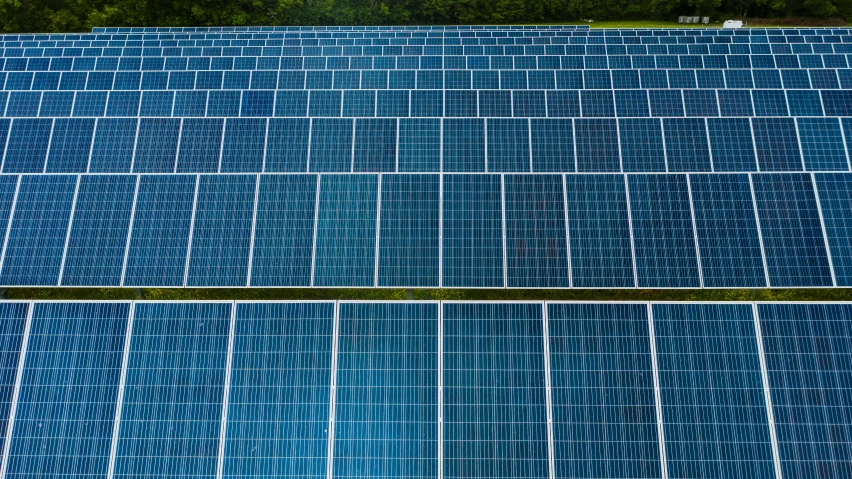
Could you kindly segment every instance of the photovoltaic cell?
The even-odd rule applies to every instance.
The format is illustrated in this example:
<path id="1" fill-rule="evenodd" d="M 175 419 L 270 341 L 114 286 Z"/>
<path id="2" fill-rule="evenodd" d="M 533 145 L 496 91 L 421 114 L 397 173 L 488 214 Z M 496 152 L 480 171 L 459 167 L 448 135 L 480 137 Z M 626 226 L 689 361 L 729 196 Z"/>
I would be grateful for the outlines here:
<path id="1" fill-rule="evenodd" d="M 114 468 L 114 477 L 125 478 L 155 475 L 162 477 L 215 477 L 217 468 L 232 303 L 136 303 L 124 391 L 121 419 Z"/>
<path id="2" fill-rule="evenodd" d="M 47 176 L 27 176 L 21 176 L 15 211 L 9 230 L 0 277 L 0 282 L 6 285 L 57 285 L 74 196 L 78 178 L 74 176 L 51 175 Z"/>
<path id="3" fill-rule="evenodd" d="M 136 205 L 125 269 L 124 286 L 183 286 L 197 178 L 195 175 L 140 175 Z"/>
<path id="4" fill-rule="evenodd" d="M 354 172 L 395 172 L 396 153 L 397 123 L 396 119 L 381 118 L 379 119 L 357 119 L 355 127 L 355 137 L 353 167 Z"/>
<path id="5" fill-rule="evenodd" d="M 8 422 L 13 400 L 14 390 L 17 374 L 22 342 L 25 330 L 25 326 L 29 307 L 28 303 L 7 303 L 0 305 L 0 432 L 0 445 L 5 447 Z"/>
<path id="6" fill-rule="evenodd" d="M 33 306 L 33 315 L 6 471 L 6 477 L 41 478 L 61 476 L 84 477 L 107 477 L 130 303 L 40 303 Z"/>
<path id="7" fill-rule="evenodd" d="M 569 281 L 563 188 L 561 176 L 553 175 L 505 175 L 505 209 L 507 272 L 507 287 L 568 287 Z"/>
<path id="8" fill-rule="evenodd" d="M 137 179 L 136 175 L 87 175 L 81 177 L 75 210 L 68 242 L 65 263 L 61 280 L 62 285 L 79 286 L 120 285 L 121 277 Z"/>
<path id="9" fill-rule="evenodd" d="M 852 174 L 839 174 L 819 174 L 815 176 L 821 210 L 825 226 L 825 230 L 836 280 L 838 286 L 852 286 L 852 238 L 849 234 L 849 229 L 852 224 Z"/>
<path id="10" fill-rule="evenodd" d="M 314 286 L 374 286 L 375 270 L 378 175 L 322 175 L 320 179 L 320 194 L 315 253 Z"/>
<path id="11" fill-rule="evenodd" d="M 546 422 L 547 418 L 541 304 L 469 304 L 445 303 L 443 313 L 443 449 L 444 453 L 443 478 L 532 478 L 545 479 L 549 476 Z"/>
<path id="12" fill-rule="evenodd" d="M 663 124 L 667 159 L 668 171 L 678 172 L 712 171 L 706 130 L 704 119 L 698 118 L 663 118 Z"/>
<path id="13" fill-rule="evenodd" d="M 316 175 L 261 175 L 259 188 L 251 276 L 251 286 L 310 286 L 311 272 L 311 259 L 313 242 L 317 179 Z"/>
<path id="14" fill-rule="evenodd" d="M 250 252 L 256 183 L 257 179 L 256 175 L 201 175 L 199 184 L 187 277 L 187 286 L 243 286 L 247 284 L 247 272 Z"/>
<path id="15" fill-rule="evenodd" d="M 318 479 L 326 478 L 327 466 L 328 423 L 334 305 L 330 303 L 306 303 L 237 303 L 223 469 L 223 477 L 285 477 Z"/>
<path id="16" fill-rule="evenodd" d="M 378 286 L 438 286 L 439 246 L 439 175 L 411 174 L 413 175 L 382 175 L 381 180 L 381 205 L 379 242 Z"/>
<path id="17" fill-rule="evenodd" d="M 628 219 L 624 177 L 620 175 L 566 175 L 567 214 L 569 230 L 572 279 L 574 287 L 634 287 L 634 282 L 630 227 Z"/>
<path id="18" fill-rule="evenodd" d="M 661 472 L 650 345 L 648 337 L 647 307 L 641 304 L 548 304 L 549 343 L 553 409 L 554 460 L 556 477 L 613 478 L 658 478 Z"/>
<path id="19" fill-rule="evenodd" d="M 14 120 L 9 134 L 3 164 L 3 173 L 38 173 L 43 172 L 51 133 L 52 123 L 51 119 L 35 119 L 28 118 Z"/>
<path id="20" fill-rule="evenodd" d="M 219 171 L 220 157 L 222 151 L 223 119 L 191 119 L 183 119 L 176 172 L 215 173 Z"/>
<path id="21" fill-rule="evenodd" d="M 852 474 L 852 450 L 849 439 L 852 435 L 852 402 L 849 391 L 852 374 L 852 330 L 852 311 L 849 304 L 757 304 L 760 321 L 782 473 L 786 477 L 813 479 L 824 477 L 845 477 Z"/>
<path id="22" fill-rule="evenodd" d="M 835 118 L 796 118 L 805 167 L 807 171 L 848 171 L 849 169 L 839 121 Z"/>
<path id="23" fill-rule="evenodd" d="M 180 130 L 180 119 L 164 118 L 140 118 L 138 135 L 136 143 L 136 150 L 133 162 L 133 171 L 141 173 L 174 173 Z"/>
<path id="24" fill-rule="evenodd" d="M 501 180 L 499 175 L 472 175 L 448 174 L 443 176 L 443 287 L 503 287 L 502 209 Z"/>
<path id="25" fill-rule="evenodd" d="M 668 474 L 672 478 L 775 478 L 766 402 L 763 393 L 763 386 L 752 309 L 749 304 L 653 304 L 653 313 Z"/>
<path id="26" fill-rule="evenodd" d="M 759 166 L 761 171 L 802 171 L 803 166 L 798 144 L 795 124 L 793 118 L 753 118 L 752 123 Z"/>
<path id="27" fill-rule="evenodd" d="M 831 286 L 832 282 L 813 186 L 809 174 L 754 174 L 752 178 L 760 228 L 762 233 L 764 249 L 771 287 L 813 286 Z"/>
<path id="28" fill-rule="evenodd" d="M 692 197 L 703 278 L 705 287 L 766 287 L 766 281 L 760 243 L 748 175 L 712 174 L 705 175 L 690 175 Z"/>
<path id="29" fill-rule="evenodd" d="M 628 175 L 629 193 L 638 281 L 638 287 L 661 287 L 666 288 L 699 286 L 699 276 L 686 179 L 685 175 Z"/>
<path id="30" fill-rule="evenodd" d="M 339 343 L 335 414 L 334 478 L 435 478 L 438 472 L 438 303 L 341 303 L 340 308 Z"/>

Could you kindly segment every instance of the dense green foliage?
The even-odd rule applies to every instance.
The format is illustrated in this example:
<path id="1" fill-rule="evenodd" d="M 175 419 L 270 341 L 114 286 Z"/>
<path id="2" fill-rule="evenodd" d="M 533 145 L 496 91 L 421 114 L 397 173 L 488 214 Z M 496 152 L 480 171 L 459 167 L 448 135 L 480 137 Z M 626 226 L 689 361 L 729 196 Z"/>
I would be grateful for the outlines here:
<path id="1" fill-rule="evenodd" d="M 605 20 L 648 19 L 668 20 L 680 15 L 708 15 L 714 18 L 799 16 L 808 17 L 849 17 L 852 12 L 852 0 L 0 0 L 0 26 L 4 32 L 63 32 L 86 31 L 95 26 L 208 26 L 231 25 L 363 25 L 438 24 L 495 24 L 574 22 L 584 19 Z"/>

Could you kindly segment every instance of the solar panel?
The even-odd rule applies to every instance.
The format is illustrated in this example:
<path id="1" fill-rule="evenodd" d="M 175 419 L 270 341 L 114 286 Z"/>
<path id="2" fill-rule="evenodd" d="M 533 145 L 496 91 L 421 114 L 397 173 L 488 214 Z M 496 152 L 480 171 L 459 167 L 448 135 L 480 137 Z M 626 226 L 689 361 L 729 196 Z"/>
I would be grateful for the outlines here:
<path id="1" fill-rule="evenodd" d="M 340 307 L 335 414 L 333 476 L 343 478 L 401 477 L 414 478 L 436 477 L 439 469 L 438 442 L 439 392 L 438 385 L 439 352 L 438 303 L 342 303 Z"/>
<path id="2" fill-rule="evenodd" d="M 114 459 L 113 477 L 133 477 L 150 474 L 171 477 L 194 475 L 214 476 L 217 472 L 221 435 L 222 413 L 232 316 L 232 303 L 137 303 L 132 321 L 132 336 L 126 367 L 120 422 Z"/>
<path id="3" fill-rule="evenodd" d="M 236 308 L 224 455 L 222 477 L 281 477 L 321 478 L 326 476 L 333 337 L 334 308 L 332 303 L 241 303 Z"/>
<path id="4" fill-rule="evenodd" d="M 26 344 L 25 361 L 20 375 L 14 421 L 5 469 L 6 477 L 41 477 L 55 475 L 106 476 L 110 465 L 112 439 L 121 377 L 129 309 L 129 303 L 42 303 L 33 306 Z"/>
<path id="5" fill-rule="evenodd" d="M 652 309 L 658 368 L 667 469 L 670 477 L 775 477 L 771 436 L 758 352 L 752 308 L 745 304 L 653 304 Z"/>

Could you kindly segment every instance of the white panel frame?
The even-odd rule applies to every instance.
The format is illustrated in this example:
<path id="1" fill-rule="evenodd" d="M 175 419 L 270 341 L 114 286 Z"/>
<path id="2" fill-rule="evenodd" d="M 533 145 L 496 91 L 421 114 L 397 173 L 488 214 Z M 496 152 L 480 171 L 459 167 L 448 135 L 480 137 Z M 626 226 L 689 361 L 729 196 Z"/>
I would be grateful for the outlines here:
<path id="1" fill-rule="evenodd" d="M 109 458 L 107 477 L 109 479 L 113 479 L 114 475 L 114 470 L 117 453 L 117 449 L 120 431 L 121 418 L 126 381 L 127 371 L 129 360 L 129 356 L 132 338 L 134 317 L 135 317 L 136 301 L 129 303 L 129 312 L 123 354 L 119 387 L 118 391 L 114 423 Z"/>
<path id="2" fill-rule="evenodd" d="M 183 287 L 187 287 L 188 276 L 194 233 L 194 229 L 196 216 L 198 195 L 200 186 L 200 175 L 196 175 L 196 182 L 193 203 L 193 207 L 191 215 L 190 228 L 187 247 L 183 283 Z"/>
<path id="3" fill-rule="evenodd" d="M 236 301 L 231 301 L 231 309 L 226 367 L 225 372 L 225 379 L 223 391 L 223 398 L 217 460 L 217 471 L 216 475 L 217 479 L 221 479 L 223 475 L 226 436 L 229 405 L 229 399 L 233 354 L 233 347 L 235 330 L 236 314 Z"/>
<path id="4" fill-rule="evenodd" d="M 543 338 L 544 370 L 545 374 L 547 427 L 548 447 L 549 479 L 555 479 L 555 454 L 553 424 L 553 412 L 550 359 L 549 342 L 549 327 L 548 304 L 545 300 L 542 304 Z"/>
<path id="5" fill-rule="evenodd" d="M 659 376 L 659 370 L 657 356 L 655 331 L 654 329 L 653 306 L 656 303 L 645 303 L 647 310 L 650 350 L 652 365 L 657 423 L 661 471 L 662 479 L 668 479 L 664 424 L 663 417 L 661 397 L 661 390 Z"/>
<path id="6" fill-rule="evenodd" d="M 812 171 L 809 175 L 809 180 L 813 189 L 817 210 L 820 222 L 822 235 L 832 282 L 832 287 L 837 287 L 837 283 L 830 245 L 828 240 L 827 231 L 822 210 L 820 197 L 816 181 L 815 175 Z"/>
<path id="7" fill-rule="evenodd" d="M 2 252 L 0 252 L 0 273 L 2 273 L 5 262 L 7 247 L 12 224 L 15 218 L 16 207 L 22 178 L 20 174 L 17 178 L 14 194 L 9 216 L 5 230 L 3 239 Z"/>
<path id="8" fill-rule="evenodd" d="M 119 285 L 124 286 L 126 270 L 133 227 L 135 220 L 135 215 L 137 204 L 138 195 L 141 179 L 141 175 L 136 175 L 136 181 L 134 194 L 127 234 L 120 280 Z"/>
<path id="9" fill-rule="evenodd" d="M 340 302 L 335 300 L 334 305 L 333 334 L 330 379 L 329 410 L 328 433 L 327 456 L 327 479 L 333 479 L 334 451 L 334 443 L 336 396 L 336 386 L 338 363 L 339 339 L 339 312 Z"/>
<path id="10" fill-rule="evenodd" d="M 70 215 L 66 233 L 62 257 L 56 286 L 61 286 L 67 257 L 67 252 L 75 216 L 78 194 L 81 181 L 81 175 L 76 175 L 76 184 L 70 212 Z"/>
<path id="11" fill-rule="evenodd" d="M 764 350 L 763 345 L 763 339 L 758 310 L 757 303 L 751 303 L 752 313 L 754 324 L 756 340 L 759 357 L 763 390 L 771 442 L 773 460 L 775 471 L 776 479 L 783 479 L 777 436 L 773 406 Z"/>
<path id="12" fill-rule="evenodd" d="M 2 460 L 2 466 L 0 466 L 0 478 L 5 478 L 8 465 L 10 450 L 10 446 L 13 438 L 14 426 L 19 398 L 22 378 L 27 352 L 28 342 L 30 335 L 33 313 L 35 306 L 35 302 L 30 301 L 29 304 L 23 337 L 22 338 L 16 376 L 9 416 L 6 427 L 6 438 L 3 451 Z"/>
<path id="13" fill-rule="evenodd" d="M 699 278 L 699 285 L 702 290 L 704 287 L 704 281 L 701 257 L 698 235 L 697 234 L 697 226 L 692 196 L 690 174 L 685 174 L 687 187 L 691 218 L 691 223 L 694 236 L 694 243 L 696 255 Z"/>

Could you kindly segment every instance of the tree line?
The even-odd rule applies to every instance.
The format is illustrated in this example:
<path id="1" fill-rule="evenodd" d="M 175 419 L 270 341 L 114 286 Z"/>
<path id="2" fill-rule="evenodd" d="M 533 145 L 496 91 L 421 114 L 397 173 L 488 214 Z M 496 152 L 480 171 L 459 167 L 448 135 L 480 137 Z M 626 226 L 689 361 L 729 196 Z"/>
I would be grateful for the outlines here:
<path id="1" fill-rule="evenodd" d="M 764 18 L 793 16 L 823 18 L 852 16 L 852 0 L 0 0 L 0 27 L 4 33 L 25 32 L 83 32 L 97 26 L 221 26 L 270 25 L 404 25 L 427 24 L 500 24 L 570 22 L 586 19 L 602 20 L 671 20 L 680 15 L 710 16 L 715 20 L 727 18 Z"/>

